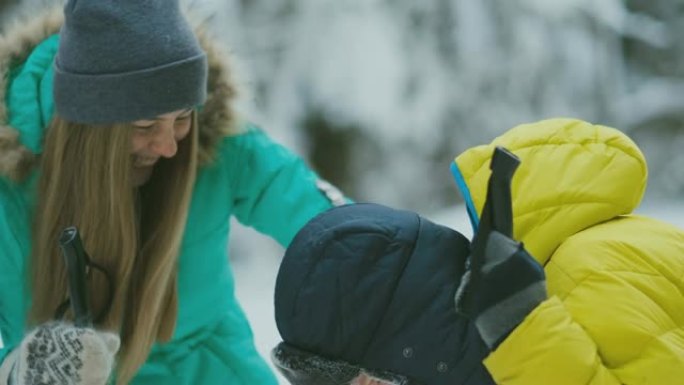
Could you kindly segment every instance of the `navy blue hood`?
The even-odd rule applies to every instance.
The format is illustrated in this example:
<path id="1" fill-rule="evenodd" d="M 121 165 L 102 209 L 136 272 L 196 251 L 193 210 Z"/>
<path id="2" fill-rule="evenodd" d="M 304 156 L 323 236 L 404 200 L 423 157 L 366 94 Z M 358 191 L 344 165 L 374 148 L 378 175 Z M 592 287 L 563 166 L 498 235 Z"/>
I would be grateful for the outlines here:
<path id="1" fill-rule="evenodd" d="M 353 204 L 332 209 L 315 217 L 297 234 L 286 252 L 276 281 L 275 312 L 277 325 L 285 344 L 302 352 L 362 369 L 370 373 L 394 373 L 406 376 L 407 383 L 429 385 L 494 384 L 482 363 L 488 351 L 473 325 L 455 310 L 454 296 L 466 268 L 465 263 L 470 251 L 470 241 L 457 231 L 433 223 L 412 212 L 397 210 L 374 204 Z M 276 349 L 273 359 L 279 358 L 286 349 Z"/>

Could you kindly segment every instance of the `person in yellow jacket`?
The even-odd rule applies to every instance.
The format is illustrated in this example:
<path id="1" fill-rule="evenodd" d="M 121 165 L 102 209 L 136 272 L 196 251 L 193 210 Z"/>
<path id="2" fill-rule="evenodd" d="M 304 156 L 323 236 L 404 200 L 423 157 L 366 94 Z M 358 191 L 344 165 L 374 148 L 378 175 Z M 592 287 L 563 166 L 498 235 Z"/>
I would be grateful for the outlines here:
<path id="1" fill-rule="evenodd" d="M 272 360 L 292 384 L 460 384 L 553 385 L 684 384 L 684 230 L 669 224 L 633 213 L 643 197 L 647 179 L 646 161 L 634 142 L 618 130 L 573 119 L 554 119 L 515 127 L 487 145 L 471 148 L 456 158 L 452 168 L 477 234 L 488 191 L 492 154 L 497 146 L 506 148 L 521 160 L 511 186 L 513 236 L 529 254 L 510 253 L 507 260 L 475 266 L 469 256 L 476 249 L 459 233 L 414 214 L 377 205 L 359 204 L 334 208 L 314 218 L 297 235 L 287 251 L 276 282 L 276 321 L 284 341 L 273 350 Z M 479 306 L 473 314 L 457 307 L 464 288 L 496 306 Z M 489 244 L 486 253 L 496 255 L 505 243 Z M 500 267 L 507 263 L 513 266 L 507 275 Z M 487 279 L 468 280 L 467 276 Z"/>

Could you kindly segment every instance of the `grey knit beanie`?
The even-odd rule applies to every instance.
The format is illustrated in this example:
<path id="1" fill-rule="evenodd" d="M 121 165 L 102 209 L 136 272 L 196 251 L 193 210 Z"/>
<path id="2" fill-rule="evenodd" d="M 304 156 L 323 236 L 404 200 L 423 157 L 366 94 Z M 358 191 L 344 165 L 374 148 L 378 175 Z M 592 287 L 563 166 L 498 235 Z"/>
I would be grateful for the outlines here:
<path id="1" fill-rule="evenodd" d="M 162 114 L 199 105 L 206 101 L 207 59 L 188 23 L 181 12 L 178 0 L 69 0 L 64 9 L 65 21 L 60 32 L 59 48 L 54 64 L 54 95 L 56 114 L 70 122 L 95 124 L 120 123 L 152 118 Z"/>

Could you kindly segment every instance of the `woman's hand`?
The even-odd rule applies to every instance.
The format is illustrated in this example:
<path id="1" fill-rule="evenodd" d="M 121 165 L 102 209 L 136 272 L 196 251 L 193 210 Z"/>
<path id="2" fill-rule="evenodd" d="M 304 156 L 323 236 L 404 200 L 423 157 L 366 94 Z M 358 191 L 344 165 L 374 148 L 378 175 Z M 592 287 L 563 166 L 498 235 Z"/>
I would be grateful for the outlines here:
<path id="1" fill-rule="evenodd" d="M 10 370 L 8 383 L 15 385 L 59 384 L 74 384 L 103 385 L 107 383 L 114 365 L 114 359 L 120 344 L 119 338 L 116 334 L 97 331 L 93 329 L 77 327 L 63 322 L 52 322 L 39 326 L 25 337 L 17 350 L 8 356 L 1 366 Z"/>

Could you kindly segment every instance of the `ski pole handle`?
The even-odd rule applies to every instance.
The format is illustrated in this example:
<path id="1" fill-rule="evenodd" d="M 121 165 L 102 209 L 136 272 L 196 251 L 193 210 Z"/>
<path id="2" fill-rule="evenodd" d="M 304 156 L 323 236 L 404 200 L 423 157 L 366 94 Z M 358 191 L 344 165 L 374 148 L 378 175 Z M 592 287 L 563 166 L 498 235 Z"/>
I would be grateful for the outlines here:
<path id="1" fill-rule="evenodd" d="M 78 327 L 92 327 L 92 316 L 89 307 L 88 294 L 86 284 L 86 280 L 87 256 L 83 248 L 82 242 L 77 228 L 72 226 L 63 230 L 59 240 L 59 245 L 66 265 L 70 302 L 74 317 L 74 325 Z"/>

